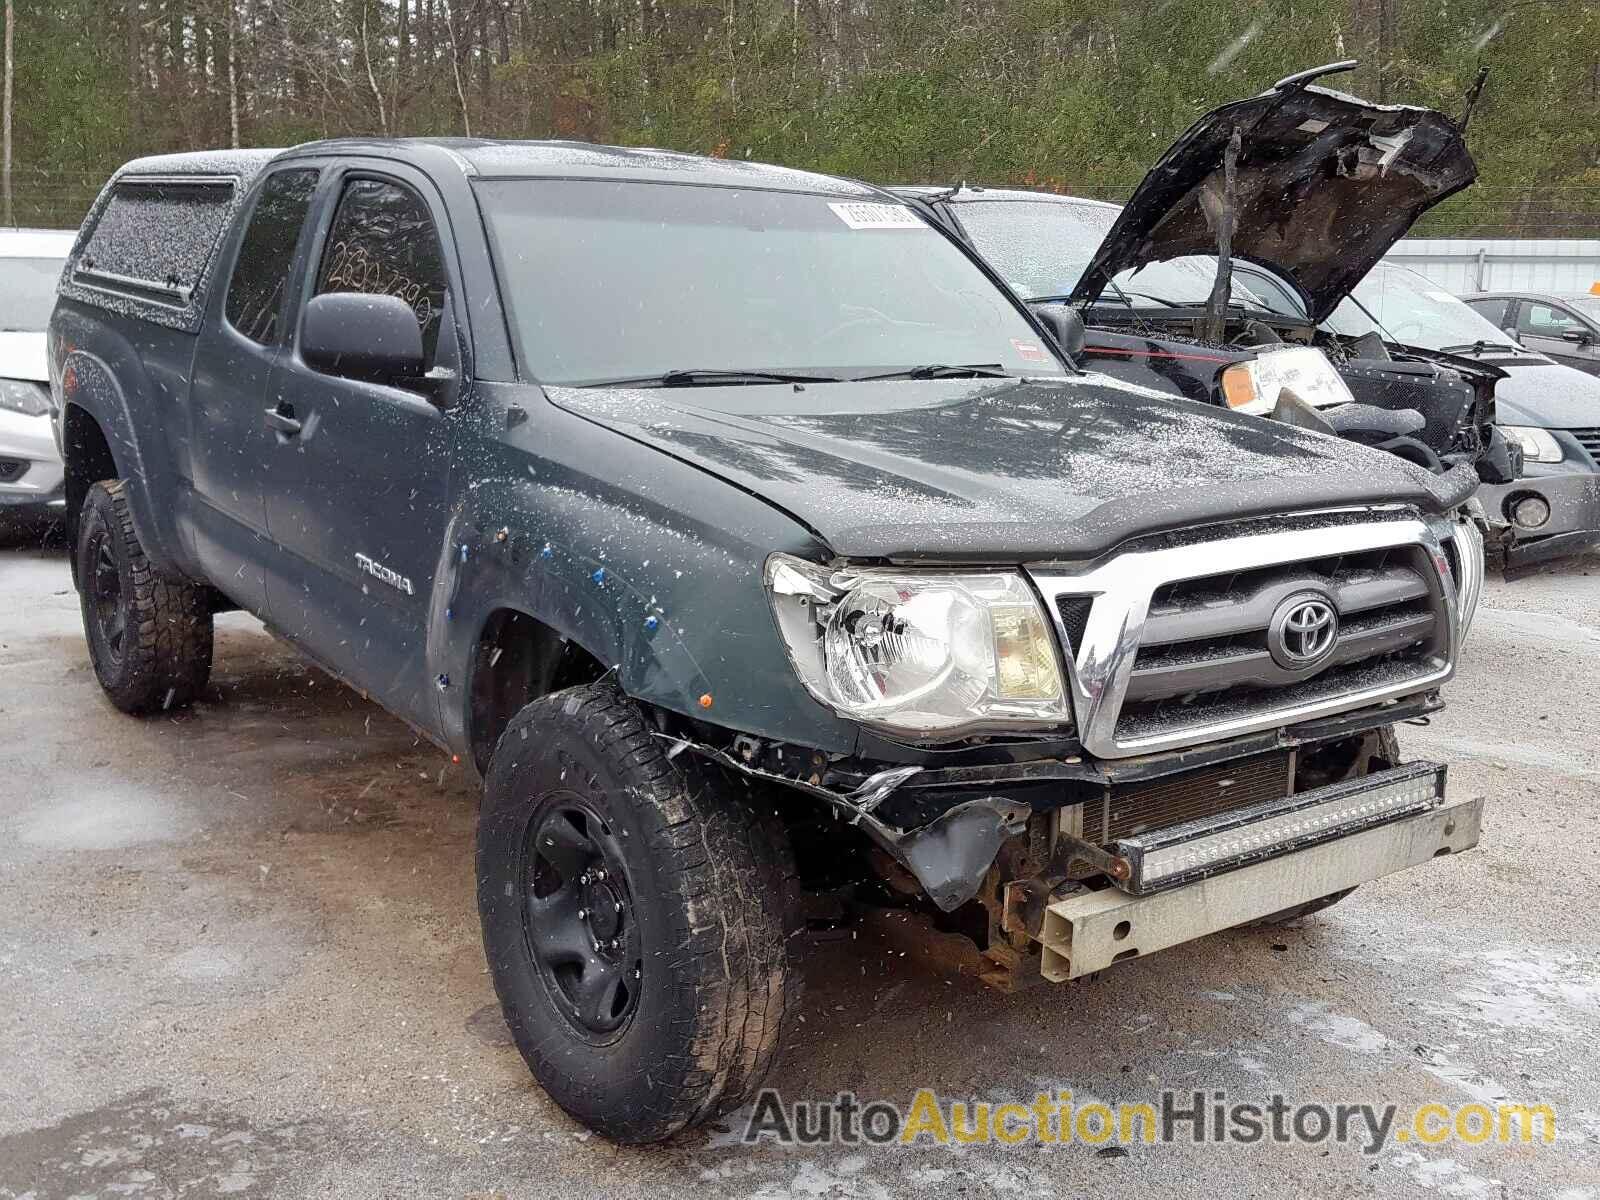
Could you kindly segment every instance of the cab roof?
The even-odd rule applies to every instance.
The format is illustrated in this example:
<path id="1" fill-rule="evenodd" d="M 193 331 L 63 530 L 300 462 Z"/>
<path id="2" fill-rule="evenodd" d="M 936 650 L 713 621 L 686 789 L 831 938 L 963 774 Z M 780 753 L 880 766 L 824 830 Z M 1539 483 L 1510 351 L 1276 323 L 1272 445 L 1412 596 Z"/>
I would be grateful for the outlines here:
<path id="1" fill-rule="evenodd" d="M 696 155 L 654 148 L 601 145 L 576 141 L 457 138 L 403 138 L 395 139 L 339 139 L 303 144 L 283 153 L 285 158 L 327 155 L 377 156 L 437 169 L 446 156 L 467 176 L 481 178 L 630 178 L 651 182 L 672 182 L 866 197 L 882 195 L 876 189 L 855 181 L 767 164 Z"/>
<path id="2" fill-rule="evenodd" d="M 341 138 L 306 143 L 287 149 L 210 150 L 148 156 L 130 161 L 117 171 L 118 178 L 175 175 L 233 176 L 247 182 L 272 161 L 309 157 L 346 156 L 386 158 L 437 171 L 449 164 L 466 176 L 480 178 L 631 178 L 649 182 L 670 182 L 881 198 L 880 190 L 856 181 L 763 163 L 703 156 L 653 148 L 615 146 L 556 140 L 516 140 L 442 138 Z"/>

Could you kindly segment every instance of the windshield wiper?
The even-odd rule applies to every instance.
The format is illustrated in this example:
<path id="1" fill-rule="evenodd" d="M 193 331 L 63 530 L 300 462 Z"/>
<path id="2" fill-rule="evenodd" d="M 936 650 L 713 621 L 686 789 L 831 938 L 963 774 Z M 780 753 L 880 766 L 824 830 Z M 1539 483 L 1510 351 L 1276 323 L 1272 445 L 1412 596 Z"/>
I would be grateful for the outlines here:
<path id="1" fill-rule="evenodd" d="M 1526 348 L 1480 339 L 1473 343 L 1438 347 L 1439 352 L 1451 354 L 1469 354 L 1475 356 L 1482 356 L 1491 351 L 1514 355 L 1527 353 Z"/>
<path id="2" fill-rule="evenodd" d="M 814 383 L 839 382 L 839 377 L 821 374 L 737 369 L 713 369 L 676 369 L 653 375 L 592 381 L 577 386 L 592 387 L 680 387 L 733 385 L 753 383 Z"/>
<path id="3" fill-rule="evenodd" d="M 909 379 L 920 380 L 966 378 L 1012 378 L 1011 374 L 998 363 L 952 365 L 946 364 L 927 364 L 890 372 L 853 377 L 851 382 L 858 382 L 897 379 Z"/>

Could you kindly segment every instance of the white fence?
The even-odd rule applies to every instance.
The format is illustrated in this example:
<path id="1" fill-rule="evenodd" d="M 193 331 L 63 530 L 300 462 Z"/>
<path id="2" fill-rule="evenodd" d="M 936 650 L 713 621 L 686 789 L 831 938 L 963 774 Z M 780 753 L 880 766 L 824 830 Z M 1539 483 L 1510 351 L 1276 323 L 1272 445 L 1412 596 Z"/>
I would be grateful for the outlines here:
<path id="1" fill-rule="evenodd" d="M 1437 239 L 1407 238 L 1397 243 L 1385 260 L 1415 270 L 1454 293 L 1464 295 L 1482 291 L 1535 291 L 1557 293 L 1583 293 L 1600 285 L 1600 240 L 1520 239 Z"/>

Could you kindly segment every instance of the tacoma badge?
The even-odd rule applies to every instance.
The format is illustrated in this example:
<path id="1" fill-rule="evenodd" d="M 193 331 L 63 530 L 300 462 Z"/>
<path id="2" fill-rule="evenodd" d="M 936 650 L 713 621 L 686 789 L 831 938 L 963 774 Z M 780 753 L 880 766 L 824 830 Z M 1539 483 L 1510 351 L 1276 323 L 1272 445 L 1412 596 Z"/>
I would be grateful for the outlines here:
<path id="1" fill-rule="evenodd" d="M 414 595 L 414 590 L 411 580 L 360 552 L 354 556 L 359 570 L 409 595 Z"/>

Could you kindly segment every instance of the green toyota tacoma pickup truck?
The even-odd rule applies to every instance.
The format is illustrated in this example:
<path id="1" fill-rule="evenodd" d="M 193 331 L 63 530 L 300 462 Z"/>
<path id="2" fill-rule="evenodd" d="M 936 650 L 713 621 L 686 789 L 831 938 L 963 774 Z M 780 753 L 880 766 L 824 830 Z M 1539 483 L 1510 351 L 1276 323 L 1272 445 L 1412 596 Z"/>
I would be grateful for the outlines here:
<path id="1" fill-rule="evenodd" d="M 1236 924 L 1308 912 L 1366 881 L 1476 844 L 1481 801 L 1447 797 L 1444 765 L 1402 761 L 1391 728 L 1439 708 L 1479 596 L 1483 543 L 1461 510 L 1477 482 L 1469 463 L 1441 475 L 1320 433 L 1193 403 L 1084 371 L 974 253 L 886 192 L 816 174 L 646 150 L 553 143 L 345 141 L 137 160 L 117 171 L 92 209 L 68 261 L 49 335 L 51 377 L 87 641 L 109 701 L 129 713 L 162 712 L 204 695 L 215 612 L 238 607 L 483 774 L 476 869 L 486 956 L 514 1041 L 542 1085 L 572 1115 L 617 1141 L 655 1141 L 744 1102 L 773 1063 L 800 990 L 793 957 L 806 924 L 888 904 L 970 939 L 975 970 L 996 987 L 1069 980 Z"/>

